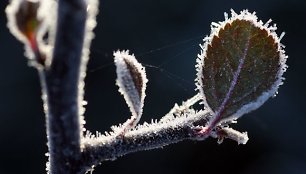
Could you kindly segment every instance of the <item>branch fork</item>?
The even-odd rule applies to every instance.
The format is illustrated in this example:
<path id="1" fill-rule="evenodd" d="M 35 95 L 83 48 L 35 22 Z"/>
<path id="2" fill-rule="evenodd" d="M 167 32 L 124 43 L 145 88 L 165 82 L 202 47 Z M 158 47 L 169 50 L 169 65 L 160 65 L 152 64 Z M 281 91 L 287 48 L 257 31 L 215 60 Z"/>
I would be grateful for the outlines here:
<path id="1" fill-rule="evenodd" d="M 285 63 L 287 57 L 280 41 L 284 34 L 278 38 L 275 32 L 276 25 L 269 26 L 270 20 L 265 24 L 257 20 L 256 15 L 245 10 L 237 15 L 232 9 L 232 18 L 225 14 L 225 22 L 212 23 L 210 36 L 205 38 L 201 53 L 198 57 L 196 68 L 198 72 L 196 82 L 198 93 L 180 105 L 176 104 L 167 114 L 158 121 L 153 119 L 151 123 L 138 124 L 142 116 L 147 82 L 145 69 L 129 51 L 114 51 L 114 60 L 116 67 L 117 79 L 116 83 L 130 110 L 131 116 L 126 122 L 119 126 L 112 126 L 111 132 L 93 134 L 83 128 L 84 121 L 83 116 L 84 110 L 83 105 L 84 81 L 89 53 L 90 43 L 94 35 L 92 31 L 96 24 L 95 18 L 98 11 L 98 0 L 60 0 L 56 2 L 52 0 L 12 0 L 6 11 L 8 18 L 8 26 L 13 35 L 25 44 L 26 54 L 32 65 L 38 69 L 41 83 L 45 110 L 49 153 L 49 161 L 47 165 L 47 172 L 53 174 L 69 174 L 84 173 L 91 171 L 93 167 L 107 160 L 113 160 L 121 156 L 134 152 L 156 148 L 186 140 L 202 141 L 209 137 L 217 138 L 220 144 L 226 138 L 233 140 L 240 144 L 246 144 L 248 140 L 247 132 L 240 132 L 229 127 L 237 118 L 261 106 L 267 99 L 275 94 L 283 79 L 282 75 L 287 67 Z M 54 12 L 51 16 L 57 16 L 56 25 L 48 20 L 48 14 L 46 14 L 46 7 L 53 7 Z M 253 71 L 257 76 L 260 85 L 252 81 L 247 71 Z M 194 110 L 193 106 L 204 103 L 203 110 Z M 42 40 L 44 35 L 48 35 L 47 42 Z M 265 73 L 261 73 L 260 68 L 265 69 Z M 264 50 L 257 54 L 256 50 Z M 254 56 L 259 61 L 253 61 Z M 259 65 L 255 62 L 264 62 Z M 46 48 L 51 48 L 52 53 Z"/>

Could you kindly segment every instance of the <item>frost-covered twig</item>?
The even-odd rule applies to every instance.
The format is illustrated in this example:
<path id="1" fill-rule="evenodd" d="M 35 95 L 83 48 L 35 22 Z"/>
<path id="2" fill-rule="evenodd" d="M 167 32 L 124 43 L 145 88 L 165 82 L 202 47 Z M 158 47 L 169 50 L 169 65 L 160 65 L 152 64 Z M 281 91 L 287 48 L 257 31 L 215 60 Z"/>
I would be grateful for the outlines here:
<path id="1" fill-rule="evenodd" d="M 151 124 L 145 123 L 126 133 L 124 138 L 118 138 L 116 132 L 105 135 L 99 135 L 95 136 L 91 135 L 86 136 L 83 142 L 84 142 L 83 157 L 87 167 L 90 168 L 90 167 L 98 164 L 103 161 L 116 159 L 116 158 L 130 153 L 145 150 L 164 147 L 163 146 L 179 142 L 184 140 L 193 139 L 197 136 L 197 132 L 194 129 L 194 125 L 203 121 L 210 114 L 206 111 L 202 111 L 198 112 L 194 112 L 193 114 L 185 115 L 168 120 L 167 122 L 152 122 Z"/>
<path id="2" fill-rule="evenodd" d="M 81 141 L 82 127 L 81 120 L 82 108 L 80 103 L 82 100 L 83 89 L 80 89 L 80 82 L 82 83 L 84 75 L 81 68 L 82 60 L 82 51 L 84 53 L 84 49 L 88 49 L 88 46 L 84 44 L 85 29 L 87 18 L 87 12 L 88 8 L 87 1 L 81 0 L 57 0 L 57 14 L 54 16 L 56 8 L 52 5 L 56 4 L 54 0 L 13 0 L 7 8 L 6 12 L 8 16 L 8 26 L 13 34 L 21 41 L 25 44 L 26 51 L 26 55 L 29 59 L 31 64 L 38 69 L 41 82 L 44 104 L 46 115 L 46 122 L 49 154 L 49 162 L 47 165 L 48 172 L 52 173 L 62 173 L 73 174 L 78 172 L 80 167 L 79 162 L 81 155 Z M 52 55 L 44 46 L 50 46 L 53 50 Z M 43 36 L 47 33 L 48 38 L 45 44 L 43 41 Z M 54 25 L 56 26 L 55 36 L 53 32 Z M 57 16 L 57 19 L 52 18 Z"/>
<path id="3" fill-rule="evenodd" d="M 178 116 L 182 115 L 188 111 L 190 107 L 191 107 L 200 101 L 201 101 L 202 98 L 200 94 L 199 93 L 182 103 L 182 105 L 175 104 L 172 109 L 171 109 L 169 113 L 162 117 L 160 121 L 163 122 L 165 122 L 171 120 L 176 116 Z"/>
<path id="4" fill-rule="evenodd" d="M 87 15 L 87 6 L 83 0 L 58 0 L 58 14 L 54 48 L 50 66 L 43 70 L 43 74 L 45 78 L 47 101 L 47 126 L 48 140 L 50 173 L 78 173 L 80 165 L 78 164 L 81 154 L 80 140 L 82 131 L 80 120 L 79 99 L 79 81 L 81 60 L 84 40 L 85 26 Z"/>
<path id="5" fill-rule="evenodd" d="M 248 132 L 242 132 L 242 133 L 238 131 L 228 127 L 223 127 L 225 128 L 218 128 L 214 131 L 211 132 L 210 136 L 216 138 L 218 138 L 218 142 L 219 144 L 222 143 L 225 138 L 227 138 L 235 141 L 239 144 L 245 144 L 247 143 L 249 139 L 247 133 Z"/>
<path id="6" fill-rule="evenodd" d="M 93 35 L 92 31 L 96 24 L 95 17 L 97 13 L 98 1 L 92 0 L 85 1 L 81 0 L 69 1 L 71 0 L 58 0 L 57 20 L 54 47 L 50 65 L 40 71 L 43 86 L 45 82 L 47 103 L 47 126 L 49 153 L 49 165 L 47 165 L 49 173 L 64 173 L 71 174 L 78 173 L 84 168 L 80 165 L 81 151 L 81 137 L 84 129 L 83 126 L 84 122 L 83 117 L 84 110 L 83 105 L 84 78 L 86 73 L 86 67 L 89 54 L 89 48 Z"/>
<path id="7" fill-rule="evenodd" d="M 93 135 L 89 133 L 84 137 L 83 144 L 82 161 L 83 161 L 82 165 L 86 166 L 86 170 L 90 170 L 92 166 L 95 166 L 103 161 L 112 160 L 127 154 L 139 151 L 147 150 L 164 147 L 164 146 L 186 140 L 193 140 L 200 141 L 204 140 L 210 136 L 218 139 L 218 143 L 221 143 L 223 139 L 228 138 L 233 140 L 240 144 L 246 144 L 248 137 L 246 133 L 241 133 L 231 128 L 218 128 L 212 131 L 211 134 L 204 137 L 199 137 L 198 130 L 198 125 L 202 125 L 206 123 L 211 115 L 207 110 L 196 111 L 186 106 L 186 103 L 193 101 L 199 97 L 196 95 L 179 106 L 177 104 L 177 108 L 184 108 L 185 111 L 177 110 L 177 112 L 170 111 L 167 115 L 168 118 L 157 121 L 152 120 L 151 124 L 147 123 L 140 125 L 135 128 L 125 133 L 125 137 L 117 137 L 118 133 L 115 131 L 121 131 L 121 127 L 113 128 L 114 132 L 107 132 L 103 135 L 99 133 Z"/>
<path id="8" fill-rule="evenodd" d="M 98 0 L 57 0 L 56 32 L 47 18 L 46 9 L 39 6 L 43 4 L 47 8 L 47 2 L 56 2 L 52 0 L 13 0 L 6 10 L 8 17 L 8 26 L 13 35 L 25 44 L 26 55 L 39 72 L 42 88 L 46 118 L 49 153 L 49 162 L 47 166 L 47 171 L 52 174 L 66 174 L 85 173 L 98 164 L 106 160 L 112 160 L 124 155 L 134 152 L 158 148 L 185 140 L 193 140 L 200 141 L 210 137 L 217 138 L 220 144 L 225 137 L 231 139 L 240 144 L 245 144 L 248 140 L 247 133 L 241 133 L 229 127 L 239 117 L 261 106 L 267 99 L 275 94 L 283 79 L 282 75 L 287 67 L 286 63 L 287 56 L 280 41 L 283 36 L 277 37 L 275 25 L 270 26 L 270 20 L 265 24 L 257 19 L 256 15 L 245 10 L 237 14 L 232 10 L 230 19 L 225 12 L 225 22 L 212 23 L 212 30 L 210 36 L 204 39 L 204 43 L 196 65 L 197 73 L 196 85 L 199 93 L 185 102 L 180 106 L 176 105 L 159 121 L 136 126 L 142 115 L 147 80 L 144 68 L 136 59 L 134 55 L 129 55 L 128 51 L 114 52 L 117 71 L 117 84 L 131 111 L 132 117 L 120 126 L 112 126 L 113 131 L 104 135 L 98 133 L 94 135 L 89 132 L 83 137 L 83 111 L 83 89 L 90 44 L 93 35 L 92 31 L 96 23 L 95 19 L 98 4 Z M 193 106 L 200 102 L 205 105 L 198 111 L 194 110 Z M 43 36 L 48 32 L 47 44 L 43 42 Z M 51 48 L 52 55 L 46 48 Z"/>

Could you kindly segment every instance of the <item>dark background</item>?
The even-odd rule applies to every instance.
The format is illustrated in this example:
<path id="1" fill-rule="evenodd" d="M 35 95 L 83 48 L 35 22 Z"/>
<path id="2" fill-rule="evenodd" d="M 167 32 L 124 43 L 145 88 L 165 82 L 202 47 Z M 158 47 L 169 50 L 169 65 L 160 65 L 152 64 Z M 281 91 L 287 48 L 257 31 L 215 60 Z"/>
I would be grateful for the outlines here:
<path id="1" fill-rule="evenodd" d="M 159 118 L 169 110 L 174 104 L 194 95 L 195 63 L 196 56 L 200 51 L 199 45 L 204 36 L 210 33 L 210 22 L 224 20 L 223 12 L 228 12 L 232 8 L 237 12 L 246 8 L 257 13 L 259 18 L 266 22 L 270 17 L 279 26 L 278 34 L 285 30 L 286 34 L 282 41 L 286 46 L 286 52 L 289 56 L 288 62 L 289 68 L 285 74 L 286 80 L 284 85 L 280 89 L 277 97 L 269 100 L 261 108 L 241 118 L 235 128 L 242 131 L 248 131 L 250 140 L 246 145 L 239 145 L 231 140 L 227 140 L 219 146 L 214 138 L 201 142 L 183 142 L 160 149 L 130 154 L 110 162 L 104 162 L 94 173 L 102 173 L 115 174 L 124 173 L 128 174 L 147 173 L 189 174 L 202 173 L 268 174 L 306 174 L 306 116 L 305 112 L 306 84 L 305 72 L 306 64 L 305 52 L 306 48 L 306 0 L 209 0 L 103 0 L 100 4 L 100 13 L 98 17 L 98 25 L 95 31 L 96 37 L 93 42 L 86 83 L 86 99 L 89 103 L 86 112 L 86 128 L 92 131 L 108 131 L 110 126 L 125 121 L 130 114 L 124 101 L 117 91 L 115 84 L 116 75 L 112 55 L 113 51 L 119 49 L 130 49 L 142 63 L 154 66 L 163 65 L 158 68 L 147 67 L 149 82 L 142 121 L 148 121 L 152 118 Z M 36 70 L 27 66 L 27 61 L 23 54 L 23 46 L 11 35 L 6 27 L 6 18 L 4 12 L 7 1 L 2 0 L 0 12 L 0 61 L 0 174 L 13 174 L 17 173 L 32 174 L 45 173 L 45 163 L 47 159 L 44 154 L 47 152 L 45 126 L 39 83 Z"/>

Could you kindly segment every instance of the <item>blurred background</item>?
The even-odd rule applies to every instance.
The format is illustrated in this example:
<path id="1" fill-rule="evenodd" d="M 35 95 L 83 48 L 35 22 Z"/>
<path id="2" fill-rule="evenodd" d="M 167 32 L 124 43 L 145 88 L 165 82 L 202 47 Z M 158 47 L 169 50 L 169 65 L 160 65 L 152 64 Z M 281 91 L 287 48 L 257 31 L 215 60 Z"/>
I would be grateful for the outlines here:
<path id="1" fill-rule="evenodd" d="M 132 174 L 144 173 L 148 174 L 161 173 L 173 174 L 218 173 L 253 174 L 306 174 L 306 116 L 304 108 L 306 104 L 306 80 L 305 75 L 306 60 L 305 56 L 306 44 L 306 1 L 302 0 L 210 0 L 101 0 L 97 26 L 95 30 L 96 37 L 93 41 L 86 82 L 86 99 L 88 103 L 86 114 L 86 128 L 92 131 L 109 131 L 111 125 L 124 122 L 130 114 L 126 104 L 118 92 L 115 83 L 116 77 L 112 54 L 115 49 L 128 49 L 135 54 L 138 60 L 147 66 L 147 74 L 149 79 L 143 117 L 141 122 L 161 118 L 173 105 L 194 95 L 195 64 L 196 57 L 200 50 L 199 44 L 202 43 L 202 38 L 210 33 L 210 23 L 224 20 L 224 12 L 230 12 L 231 7 L 237 12 L 244 9 L 257 12 L 258 17 L 265 22 L 271 18 L 278 26 L 278 34 L 285 30 L 286 34 L 282 41 L 286 48 L 286 52 L 289 56 L 288 62 L 289 68 L 285 74 L 286 80 L 284 85 L 280 88 L 277 97 L 269 100 L 257 110 L 242 117 L 234 127 L 241 131 L 247 131 L 250 139 L 246 145 L 240 145 L 230 140 L 225 140 L 221 145 L 217 144 L 216 139 L 211 139 L 201 142 L 193 142 L 189 141 L 176 144 L 160 149 L 130 154 L 110 162 L 105 162 L 100 166 L 96 168 L 95 174 L 117 174 L 121 173 Z M 27 66 L 27 61 L 24 55 L 23 45 L 11 35 L 6 27 L 6 17 L 3 10 L 9 1 L 2 0 L 0 12 L 0 48 L 1 52 L 0 77 L 0 174 L 15 174 L 19 173 L 30 174 L 45 173 L 46 152 L 47 152 L 44 114 L 42 108 L 40 88 L 36 70 Z"/>

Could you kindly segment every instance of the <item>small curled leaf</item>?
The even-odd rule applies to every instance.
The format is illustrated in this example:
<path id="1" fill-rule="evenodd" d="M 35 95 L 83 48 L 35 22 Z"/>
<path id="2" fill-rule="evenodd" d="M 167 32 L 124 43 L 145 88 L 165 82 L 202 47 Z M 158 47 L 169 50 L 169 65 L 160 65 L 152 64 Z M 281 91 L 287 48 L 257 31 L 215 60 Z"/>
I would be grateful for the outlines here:
<path id="1" fill-rule="evenodd" d="M 211 118 L 209 128 L 214 128 L 219 122 L 231 121 L 259 107 L 270 97 L 276 94 L 278 88 L 282 83 L 283 78 L 282 76 L 287 67 L 285 63 L 287 57 L 280 40 L 283 35 L 279 38 L 276 33 L 276 25 L 269 26 L 269 21 L 265 24 L 258 20 L 256 15 L 245 10 L 237 15 L 232 9 L 232 17 L 227 20 L 227 14 L 225 14 L 226 21 L 218 23 L 212 23 L 212 30 L 210 36 L 204 39 L 204 44 L 201 45 L 202 51 L 197 61 L 197 86 L 204 100 L 204 104 L 212 113 L 213 117 Z"/>
<path id="2" fill-rule="evenodd" d="M 119 88 L 119 92 L 123 95 L 126 102 L 129 107 L 133 117 L 124 124 L 125 130 L 129 129 L 133 127 L 137 124 L 141 117 L 144 103 L 146 84 L 148 80 L 147 80 L 146 76 L 145 69 L 136 59 L 134 55 L 130 55 L 128 51 L 118 51 L 114 53 L 114 61 L 116 66 L 117 78 L 116 84 L 117 84 Z"/>

